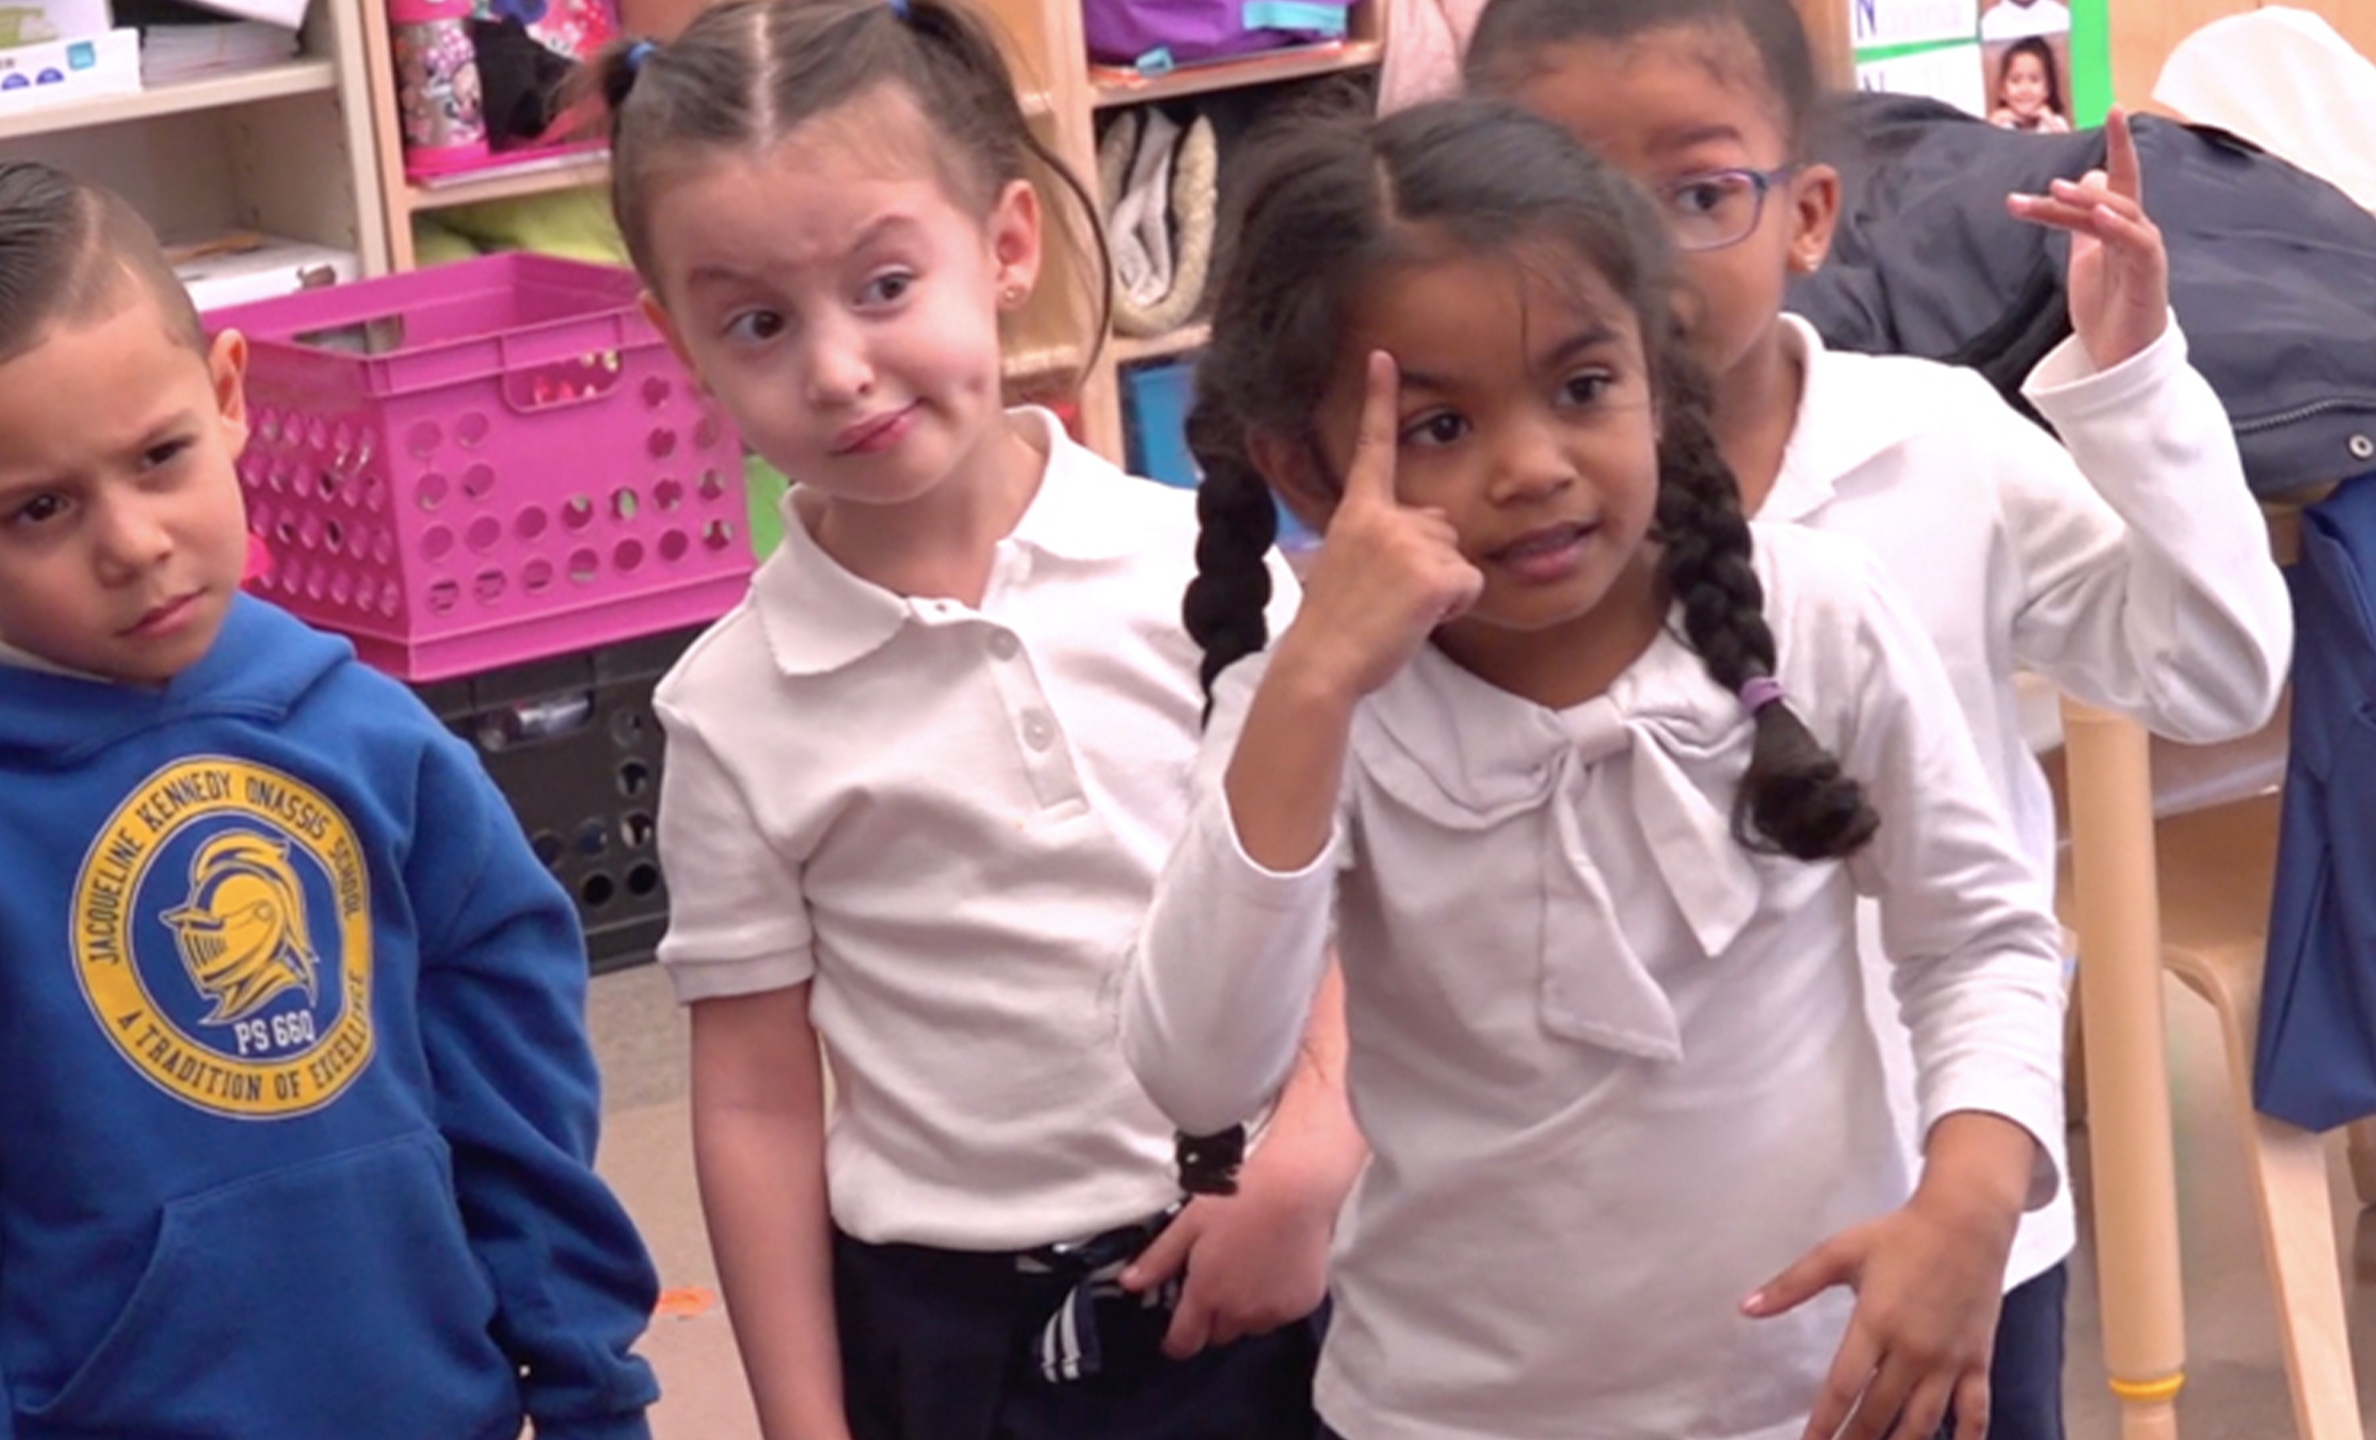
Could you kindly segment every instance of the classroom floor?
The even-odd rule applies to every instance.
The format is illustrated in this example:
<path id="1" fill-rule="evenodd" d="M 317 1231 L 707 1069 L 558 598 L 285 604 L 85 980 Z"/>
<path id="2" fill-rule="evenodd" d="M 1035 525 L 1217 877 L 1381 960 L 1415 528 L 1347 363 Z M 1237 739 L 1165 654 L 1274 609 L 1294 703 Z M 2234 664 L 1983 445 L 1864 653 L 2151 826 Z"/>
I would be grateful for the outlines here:
<path id="1" fill-rule="evenodd" d="M 2244 1186 L 2227 1082 L 2208 1009 L 2172 982 L 2168 1000 L 2186 1279 L 2190 1379 L 2178 1409 L 2183 1440 L 2277 1440 L 2294 1432 L 2250 1197 Z M 716 1277 L 705 1242 L 690 1162 L 686 1115 L 685 1022 L 657 968 L 647 966 L 599 977 L 592 988 L 591 1023 L 606 1080 L 608 1118 L 600 1164 L 642 1227 L 667 1286 L 715 1293 Z M 713 1301 L 698 1313 L 657 1320 L 644 1346 L 667 1391 L 654 1416 L 655 1440 L 754 1440 L 758 1433 L 723 1310 Z M 2073 1277 L 2066 1393 L 2072 1440 L 2110 1440 L 2119 1433 L 2114 1404 L 2104 1385 L 2092 1273 L 2084 1234 Z M 2376 1212 L 2359 1215 L 2339 1152 L 2332 1162 L 2338 1233 L 2349 1273 L 2362 1418 L 2376 1418 Z M 2085 1193 L 2086 1158 L 2083 1131 L 2073 1141 L 2075 1179 Z"/>

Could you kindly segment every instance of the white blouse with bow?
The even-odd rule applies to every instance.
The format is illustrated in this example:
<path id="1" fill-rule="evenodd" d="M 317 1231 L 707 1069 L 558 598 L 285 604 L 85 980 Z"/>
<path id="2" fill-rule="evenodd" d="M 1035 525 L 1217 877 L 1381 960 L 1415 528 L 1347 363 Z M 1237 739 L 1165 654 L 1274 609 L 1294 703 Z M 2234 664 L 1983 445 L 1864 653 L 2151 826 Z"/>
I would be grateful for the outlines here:
<path id="1" fill-rule="evenodd" d="M 1197 813 L 1162 882 L 1122 1004 L 1124 1050 L 1157 1103 L 1192 1133 L 1253 1113 L 1287 1073 L 1334 925 L 1348 984 L 1351 1096 L 1374 1157 L 1340 1225 L 1333 1324 L 1318 1384 L 1324 1415 L 1357 1440 L 1547 1440 L 1646 1435 L 1786 1440 L 1802 1428 L 1848 1311 L 1844 1294 L 1762 1323 L 1739 1317 L 1740 1298 L 1831 1233 L 1901 1205 L 1911 1192 L 1864 1010 L 1853 915 L 1859 892 L 1879 899 L 1899 1006 L 1917 1041 L 1924 1126 L 1962 1109 L 2010 1117 L 2041 1141 L 2033 1206 L 2060 1185 L 2062 993 L 2057 928 L 1987 783 L 1936 655 L 1860 547 L 1798 529 L 1756 527 L 1759 569 L 1790 703 L 1856 777 L 1883 818 L 1877 839 L 1851 861 L 1810 864 L 1740 846 L 1729 815 L 1752 746 L 1752 722 L 1676 635 L 1662 636 L 1601 698 L 1555 713 L 1479 682 L 1431 647 L 1357 712 L 1332 846 L 1302 873 L 1264 872 L 1237 845 L 1220 782 L 1263 665 L 1259 656 L 1222 677 L 1202 763 Z"/>

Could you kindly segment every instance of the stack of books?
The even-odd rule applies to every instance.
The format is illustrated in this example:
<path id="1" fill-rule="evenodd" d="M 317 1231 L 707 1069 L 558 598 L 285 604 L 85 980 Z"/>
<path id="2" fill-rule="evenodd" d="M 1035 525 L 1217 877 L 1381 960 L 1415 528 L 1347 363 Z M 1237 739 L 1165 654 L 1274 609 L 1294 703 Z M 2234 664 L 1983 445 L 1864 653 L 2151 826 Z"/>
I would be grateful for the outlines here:
<path id="1" fill-rule="evenodd" d="M 284 63 L 296 56 L 300 47 L 297 30 L 272 18 L 258 18 L 244 6 L 236 11 L 166 0 L 115 0 L 116 23 L 138 29 L 140 36 L 140 68 L 145 85 L 153 86 Z"/>

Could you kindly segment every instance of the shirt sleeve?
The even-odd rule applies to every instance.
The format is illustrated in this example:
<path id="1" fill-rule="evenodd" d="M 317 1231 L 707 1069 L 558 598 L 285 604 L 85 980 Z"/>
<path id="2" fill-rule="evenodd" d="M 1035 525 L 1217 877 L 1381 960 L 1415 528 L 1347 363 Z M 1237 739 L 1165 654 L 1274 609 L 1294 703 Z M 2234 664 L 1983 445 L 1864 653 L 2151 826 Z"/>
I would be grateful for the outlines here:
<path id="1" fill-rule="evenodd" d="M 741 780 L 691 718 L 664 700 L 655 705 L 667 733 L 658 815 L 658 846 L 670 893 L 669 927 L 657 951 L 681 1003 L 788 988 L 813 978 L 812 936 L 799 867 L 782 859 L 753 813 Z"/>
<path id="2" fill-rule="evenodd" d="M 1327 943 L 1343 839 L 1340 831 L 1311 863 L 1293 874 L 1265 870 L 1244 853 L 1229 811 L 1223 780 L 1263 668 L 1261 657 L 1249 657 L 1222 674 L 1215 687 L 1213 712 L 1200 756 L 1190 821 L 1157 886 L 1125 986 L 1121 1030 L 1124 1057 L 1156 1105 L 1188 1134 L 1212 1134 L 1252 1117 L 1274 1098 L 1290 1071 L 1327 961 Z"/>
<path id="3" fill-rule="evenodd" d="M 418 1007 L 439 1124 L 452 1156 L 455 1192 L 467 1234 L 498 1298 L 492 1338 L 521 1369 L 521 1393 L 538 1435 L 556 1440 L 640 1440 L 648 1434 L 644 1411 L 659 1393 L 651 1369 L 629 1349 L 645 1329 L 657 1297 L 656 1274 L 628 1214 L 592 1168 L 600 1117 L 598 1077 L 583 1018 L 589 974 L 574 905 L 533 854 L 506 803 L 465 746 L 440 733 L 424 751 L 412 848 L 405 862 L 405 886 L 422 924 Z"/>
<path id="4" fill-rule="evenodd" d="M 1855 701 L 1840 761 L 1863 785 L 1882 822 L 1873 840 L 1848 863 L 1858 889 L 1878 900 L 1884 950 L 1893 963 L 1891 986 L 1914 1049 L 1921 1135 L 1950 1113 L 1982 1110 L 2023 1126 L 2039 1144 L 2029 1207 L 2047 1204 L 2060 1185 L 2063 1126 L 2062 1048 L 2064 999 L 2058 925 L 1986 777 L 1936 650 L 1875 566 L 1866 565 L 1870 593 L 1851 650 L 1863 673 L 1843 688 Z"/>
<path id="5" fill-rule="evenodd" d="M 2174 320 L 2155 345 L 2111 370 L 2097 371 L 2076 339 L 2068 340 L 2034 370 L 2024 392 L 2061 436 L 2061 447 L 2028 425 L 2007 425 L 2002 462 L 2004 523 L 2023 570 L 2024 599 L 2014 622 L 2015 659 L 2087 703 L 2133 717 L 2154 731 L 2191 743 L 2208 743 L 2252 732 L 2271 716 L 2291 662 L 2292 618 L 2287 590 L 2269 551 L 2265 522 L 2247 486 L 2228 417 L 2208 383 L 2188 364 L 2185 338 Z"/>

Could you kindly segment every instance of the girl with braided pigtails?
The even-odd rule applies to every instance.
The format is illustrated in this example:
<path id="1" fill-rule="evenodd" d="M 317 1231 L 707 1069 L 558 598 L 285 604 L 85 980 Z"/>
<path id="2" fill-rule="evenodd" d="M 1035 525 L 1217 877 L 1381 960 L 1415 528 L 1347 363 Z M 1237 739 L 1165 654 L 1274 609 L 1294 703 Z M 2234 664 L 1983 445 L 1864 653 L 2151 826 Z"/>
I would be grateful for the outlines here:
<path id="1" fill-rule="evenodd" d="M 1204 471 L 1198 575 L 1186 602 L 1211 701 L 1195 814 L 1162 879 L 1123 999 L 1123 1049 L 1156 1102 L 1189 1134 L 1214 1133 L 1281 1085 L 1333 937 L 1347 988 L 1348 1088 L 1373 1156 L 1340 1223 L 1317 1399 L 1326 1422 L 1349 1440 L 1828 1439 L 1834 1435 L 1977 1438 L 1984 1424 L 1998 1282 L 2016 1221 L 2061 1184 L 2044 1138 L 2061 1125 L 2059 938 L 1984 775 L 1936 654 L 1867 557 L 1839 540 L 1747 523 L 1675 319 L 1667 239 L 1651 201 L 1544 121 L 1483 101 L 1283 131 L 1249 157 L 1189 434 Z M 1928 1146 L 1918 1185 L 1895 1138 L 1863 1005 L 1854 920 L 1858 895 L 1877 898 L 1921 1072 Z M 1324 534 L 1295 620 L 1274 637 L 1262 616 L 1272 497 Z"/>

